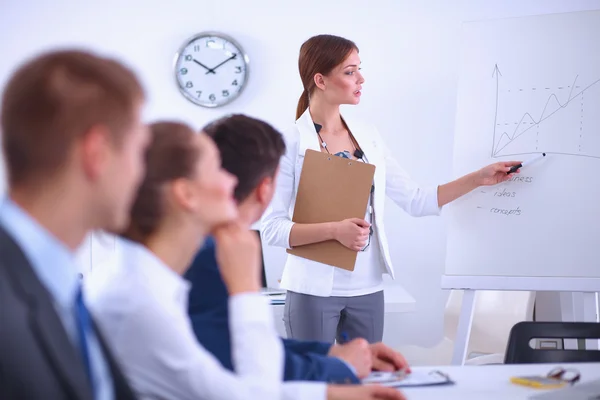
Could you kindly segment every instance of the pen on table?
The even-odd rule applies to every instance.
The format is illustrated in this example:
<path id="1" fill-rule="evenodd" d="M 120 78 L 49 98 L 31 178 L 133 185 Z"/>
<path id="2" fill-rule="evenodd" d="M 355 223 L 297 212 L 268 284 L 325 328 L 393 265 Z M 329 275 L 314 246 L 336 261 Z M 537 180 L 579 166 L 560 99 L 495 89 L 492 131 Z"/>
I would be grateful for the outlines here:
<path id="1" fill-rule="evenodd" d="M 541 153 L 541 154 L 531 159 L 514 166 L 511 167 L 507 173 L 508 174 L 514 173 L 515 172 L 520 168 L 524 167 L 546 156 L 546 153 Z"/>

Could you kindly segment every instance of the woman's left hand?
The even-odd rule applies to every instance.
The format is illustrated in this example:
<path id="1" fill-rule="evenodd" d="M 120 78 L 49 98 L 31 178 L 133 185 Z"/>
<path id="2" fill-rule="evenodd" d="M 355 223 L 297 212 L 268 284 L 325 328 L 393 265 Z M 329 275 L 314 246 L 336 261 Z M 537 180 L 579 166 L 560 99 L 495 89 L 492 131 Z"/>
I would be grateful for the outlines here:
<path id="1" fill-rule="evenodd" d="M 507 174 L 511 167 L 518 165 L 522 162 L 520 161 L 507 161 L 505 162 L 500 162 L 494 163 L 482 168 L 475 173 L 475 179 L 478 186 L 482 186 L 495 185 L 501 183 L 510 179 L 513 174 Z M 521 171 L 519 169 L 514 173 L 518 173 Z"/>

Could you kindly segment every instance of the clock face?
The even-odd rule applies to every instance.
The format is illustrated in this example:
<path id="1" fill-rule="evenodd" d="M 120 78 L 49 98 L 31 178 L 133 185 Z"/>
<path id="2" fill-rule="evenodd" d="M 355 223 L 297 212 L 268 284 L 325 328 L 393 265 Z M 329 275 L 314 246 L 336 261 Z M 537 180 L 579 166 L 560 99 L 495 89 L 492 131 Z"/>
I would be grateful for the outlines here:
<path id="1" fill-rule="evenodd" d="M 248 76 L 248 67 L 249 61 L 241 46 L 228 36 L 217 33 L 202 33 L 189 39 L 177 54 L 175 62 L 176 81 L 181 92 L 187 99 L 198 105 L 206 107 L 218 107 L 226 104 L 237 98 L 245 86 Z"/>

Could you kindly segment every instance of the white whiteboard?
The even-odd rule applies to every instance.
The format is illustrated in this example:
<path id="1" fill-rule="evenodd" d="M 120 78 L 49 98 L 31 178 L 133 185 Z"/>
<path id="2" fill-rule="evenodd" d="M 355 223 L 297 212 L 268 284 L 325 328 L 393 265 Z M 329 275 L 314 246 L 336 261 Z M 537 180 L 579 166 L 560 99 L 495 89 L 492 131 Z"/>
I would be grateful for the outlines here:
<path id="1" fill-rule="evenodd" d="M 492 162 L 502 160 L 527 160 L 542 152 L 549 153 L 545 159 L 523 169 L 518 179 L 493 187 L 478 189 L 448 206 L 448 231 L 446 275 L 453 276 L 552 277 L 600 277 L 600 11 L 591 11 L 467 23 L 463 25 L 463 48 L 460 61 L 454 152 L 454 173 L 459 176 Z"/>

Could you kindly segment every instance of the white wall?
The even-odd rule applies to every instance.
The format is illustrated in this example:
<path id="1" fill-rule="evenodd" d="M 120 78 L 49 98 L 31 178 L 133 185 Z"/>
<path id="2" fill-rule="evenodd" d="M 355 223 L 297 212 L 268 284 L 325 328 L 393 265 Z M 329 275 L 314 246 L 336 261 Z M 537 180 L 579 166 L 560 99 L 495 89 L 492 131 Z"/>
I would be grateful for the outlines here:
<path id="1" fill-rule="evenodd" d="M 0 86 L 4 85 L 9 74 L 17 63 L 41 50 L 59 46 L 80 46 L 108 53 L 121 58 L 134 67 L 143 80 L 149 95 L 146 118 L 181 118 L 199 127 L 224 113 L 241 112 L 266 119 L 282 130 L 292 123 L 301 85 L 297 70 L 297 57 L 300 44 L 312 34 L 331 33 L 345 36 L 358 43 L 366 79 L 361 105 L 348 111 L 373 120 L 400 162 L 422 184 L 440 183 L 451 179 L 452 140 L 455 108 L 458 38 L 461 21 L 600 8 L 600 1 L 573 0 L 449 1 L 445 0 L 413 1 L 387 0 L 370 1 L 352 0 L 337 1 L 311 0 L 292 2 L 260 0 L 178 1 L 141 0 L 122 2 L 108 0 L 94 2 L 0 0 Z M 445 254 L 444 218 L 411 219 L 391 203 L 387 209 L 386 224 L 398 280 L 417 300 L 417 312 L 387 320 L 386 339 L 390 344 L 409 343 L 431 346 L 441 338 L 443 313 L 446 296 L 439 288 Z M 172 64 L 175 51 L 188 36 L 203 30 L 219 30 L 236 38 L 250 55 L 252 68 L 248 87 L 239 99 L 222 109 L 208 110 L 194 106 L 180 95 L 174 83 Z M 265 256 L 269 265 L 276 268 L 281 266 L 286 253 L 278 249 L 267 249 Z"/>

